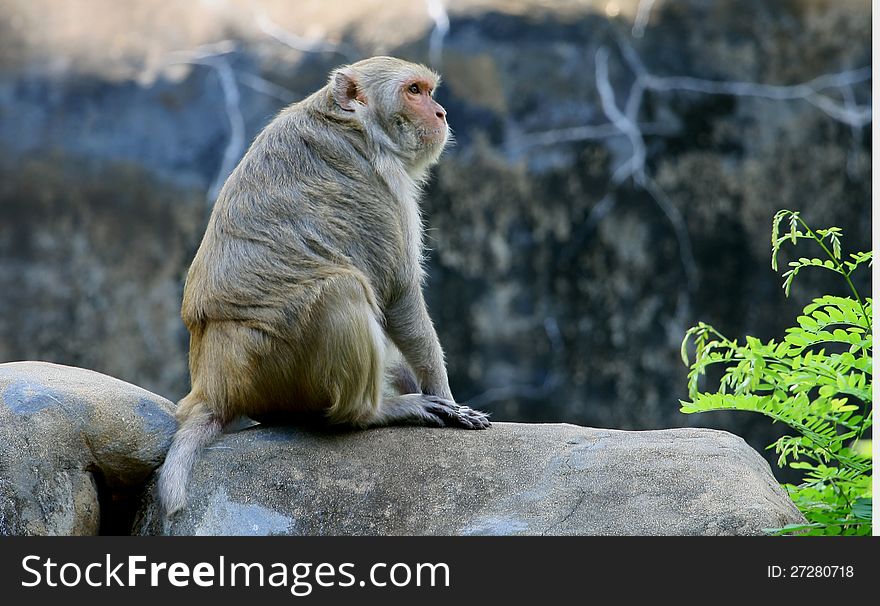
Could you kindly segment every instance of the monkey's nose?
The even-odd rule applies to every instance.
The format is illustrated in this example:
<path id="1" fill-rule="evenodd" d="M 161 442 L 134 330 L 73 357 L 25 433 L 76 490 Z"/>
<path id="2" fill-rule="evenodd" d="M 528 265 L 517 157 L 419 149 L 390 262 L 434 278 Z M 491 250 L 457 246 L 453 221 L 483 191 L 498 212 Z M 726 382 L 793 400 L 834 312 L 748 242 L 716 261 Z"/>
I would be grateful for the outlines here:
<path id="1" fill-rule="evenodd" d="M 437 103 L 436 114 L 435 114 L 440 120 L 445 120 L 446 116 L 446 112 L 444 108 L 438 104 Z"/>

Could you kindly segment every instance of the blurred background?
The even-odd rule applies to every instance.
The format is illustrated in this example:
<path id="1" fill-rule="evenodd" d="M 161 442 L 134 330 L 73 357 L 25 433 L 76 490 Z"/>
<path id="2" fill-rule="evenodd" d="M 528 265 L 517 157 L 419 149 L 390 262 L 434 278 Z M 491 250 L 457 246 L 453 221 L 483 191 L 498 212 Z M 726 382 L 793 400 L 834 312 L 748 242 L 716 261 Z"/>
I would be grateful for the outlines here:
<path id="1" fill-rule="evenodd" d="M 378 53 L 431 64 L 445 78 L 436 98 L 447 108 L 457 141 L 436 169 L 423 204 L 429 231 L 428 302 L 447 354 L 452 385 L 458 399 L 491 412 L 496 421 L 568 422 L 624 430 L 696 425 L 733 430 L 761 450 L 777 431 L 767 419 L 741 413 L 689 416 L 678 413 L 678 399 L 686 397 L 686 370 L 678 351 L 685 330 L 702 319 L 729 336 L 779 337 L 808 299 L 825 292 L 843 294 L 842 285 L 820 273 L 802 274 L 789 300 L 769 262 L 771 217 L 779 208 L 799 209 L 814 226 L 840 225 L 849 251 L 870 249 L 871 4 L 866 0 L 533 0 L 181 1 L 147 0 L 0 0 L 0 361 L 40 359 L 102 371 L 176 400 L 188 392 L 187 333 L 178 315 L 185 273 L 200 241 L 216 192 L 255 136 L 282 107 L 322 87 L 331 68 Z"/>

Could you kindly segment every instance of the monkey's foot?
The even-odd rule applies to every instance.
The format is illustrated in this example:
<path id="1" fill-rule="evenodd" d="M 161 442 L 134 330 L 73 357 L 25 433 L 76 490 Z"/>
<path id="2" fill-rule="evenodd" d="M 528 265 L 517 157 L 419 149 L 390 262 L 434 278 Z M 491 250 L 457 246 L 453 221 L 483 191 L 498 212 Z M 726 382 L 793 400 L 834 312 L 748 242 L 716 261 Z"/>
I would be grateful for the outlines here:
<path id="1" fill-rule="evenodd" d="M 487 414 L 449 400 L 435 396 L 425 395 L 424 410 L 442 421 L 444 426 L 457 427 L 468 429 L 485 429 L 491 426 L 489 419 Z"/>

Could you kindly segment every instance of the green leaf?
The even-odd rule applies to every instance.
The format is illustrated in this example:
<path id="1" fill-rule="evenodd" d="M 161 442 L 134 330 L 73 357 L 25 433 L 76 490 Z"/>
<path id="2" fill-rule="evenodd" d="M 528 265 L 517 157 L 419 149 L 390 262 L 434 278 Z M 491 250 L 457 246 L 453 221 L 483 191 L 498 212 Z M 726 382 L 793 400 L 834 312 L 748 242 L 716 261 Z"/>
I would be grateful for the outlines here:
<path id="1" fill-rule="evenodd" d="M 872 498 L 859 498 L 853 503 L 852 512 L 853 516 L 862 519 L 870 521 L 872 518 Z"/>

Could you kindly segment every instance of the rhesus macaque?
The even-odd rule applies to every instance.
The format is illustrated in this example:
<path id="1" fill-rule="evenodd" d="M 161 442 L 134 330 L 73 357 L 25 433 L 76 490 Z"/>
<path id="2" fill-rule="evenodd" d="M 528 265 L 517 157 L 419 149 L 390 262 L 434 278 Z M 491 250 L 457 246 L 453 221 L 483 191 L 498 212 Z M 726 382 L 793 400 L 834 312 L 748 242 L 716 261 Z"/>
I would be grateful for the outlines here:
<path id="1" fill-rule="evenodd" d="M 445 110 L 432 97 L 440 78 L 428 68 L 390 57 L 375 57 L 333 70 L 327 85 L 299 103 L 287 107 L 261 132 L 226 182 L 213 209 L 202 243 L 187 274 L 181 315 L 190 333 L 191 392 L 180 401 L 177 413 L 179 428 L 159 476 L 160 494 L 168 516 L 184 506 L 187 479 L 200 448 L 216 437 L 228 423 L 243 414 L 259 420 L 280 414 L 322 414 L 329 422 L 364 427 L 406 422 L 481 430 L 490 426 L 487 415 L 456 403 L 450 390 L 443 353 L 422 294 L 423 231 L 417 196 L 431 166 L 437 161 L 449 137 Z"/>

